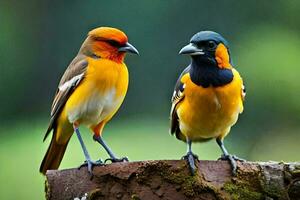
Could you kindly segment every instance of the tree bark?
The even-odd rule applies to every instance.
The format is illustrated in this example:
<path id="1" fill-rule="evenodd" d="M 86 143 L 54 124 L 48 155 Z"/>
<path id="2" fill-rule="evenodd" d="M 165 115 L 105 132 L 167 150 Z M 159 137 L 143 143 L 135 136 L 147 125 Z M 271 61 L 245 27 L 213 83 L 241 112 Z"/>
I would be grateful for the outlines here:
<path id="1" fill-rule="evenodd" d="M 300 199 L 300 163 L 254 162 L 238 162 L 238 170 L 236 176 L 232 176 L 229 163 L 225 161 L 201 161 L 197 162 L 198 172 L 192 177 L 184 160 L 163 160 L 161 161 L 146 161 L 136 162 L 116 163 L 95 167 L 93 171 L 94 175 L 92 179 L 87 171 L 86 166 L 80 169 L 52 170 L 48 171 L 46 175 L 46 198 L 50 200 L 64 200 L 68 199 L 83 200 L 113 199 L 150 200 L 163 199 L 176 200 L 195 199 L 199 200 L 216 199 L 239 199 L 248 200 L 264 199 L 269 200 L 274 199 Z"/>

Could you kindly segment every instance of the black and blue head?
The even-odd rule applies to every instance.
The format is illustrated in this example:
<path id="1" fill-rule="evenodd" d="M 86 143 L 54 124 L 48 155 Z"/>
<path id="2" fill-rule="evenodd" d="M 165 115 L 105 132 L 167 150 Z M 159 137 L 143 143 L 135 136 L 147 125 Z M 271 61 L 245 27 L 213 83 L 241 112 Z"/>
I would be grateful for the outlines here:
<path id="1" fill-rule="evenodd" d="M 205 64 L 218 66 L 221 68 L 227 68 L 231 67 L 231 63 L 230 54 L 229 50 L 228 43 L 221 35 L 215 32 L 211 31 L 202 31 L 197 33 L 191 38 L 191 39 L 189 44 L 184 47 L 180 50 L 179 54 L 190 55 L 194 61 L 195 61 L 200 64 Z"/>

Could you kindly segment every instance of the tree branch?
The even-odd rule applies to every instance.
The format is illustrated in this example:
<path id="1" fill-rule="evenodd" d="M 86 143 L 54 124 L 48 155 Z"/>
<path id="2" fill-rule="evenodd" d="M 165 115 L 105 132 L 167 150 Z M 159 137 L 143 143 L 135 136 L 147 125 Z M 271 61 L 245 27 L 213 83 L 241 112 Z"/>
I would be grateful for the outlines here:
<path id="1" fill-rule="evenodd" d="M 115 163 L 103 166 L 94 167 L 94 178 L 91 180 L 86 167 L 80 169 L 54 170 L 48 171 L 46 175 L 46 198 L 50 200 L 59 200 L 74 199 L 79 200 L 90 199 L 94 200 L 101 199 L 122 199 L 143 200 L 170 199 L 174 200 L 195 199 L 199 199 L 203 200 L 210 199 L 249 199 L 253 200 L 258 199 L 300 199 L 300 163 L 288 163 L 266 162 L 255 163 L 249 162 L 238 163 L 238 173 L 236 177 L 232 177 L 230 166 L 227 161 L 200 161 L 197 163 L 198 169 L 196 176 L 191 176 L 186 165 L 185 161 L 169 160 L 164 160 L 160 161 L 148 161 L 121 163 Z"/>

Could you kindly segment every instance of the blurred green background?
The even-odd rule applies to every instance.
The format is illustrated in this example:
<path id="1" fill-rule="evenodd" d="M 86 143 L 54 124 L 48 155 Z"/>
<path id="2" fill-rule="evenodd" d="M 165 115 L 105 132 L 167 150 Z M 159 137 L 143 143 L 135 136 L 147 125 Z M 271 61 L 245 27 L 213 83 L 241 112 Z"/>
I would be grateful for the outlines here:
<path id="1" fill-rule="evenodd" d="M 104 137 L 107 142 L 118 155 L 127 156 L 132 160 L 165 159 L 178 159 L 185 153 L 186 145 L 168 134 L 170 100 L 175 82 L 180 73 L 189 63 L 189 57 L 177 55 L 180 48 L 185 45 L 193 34 L 201 30 L 213 30 L 222 34 L 230 43 L 234 65 L 243 76 L 247 89 L 247 95 L 244 112 L 225 141 L 230 152 L 252 161 L 262 160 L 291 161 L 299 161 L 300 121 L 300 81 L 299 77 L 300 57 L 300 1 L 293 0 L 245 1 L 203 1 L 199 0 L 141 1 L 137 0 L 107 1 L 94 0 L 86 1 L 41 1 L 37 0 L 21 1 L 0 0 L 0 7 L 0 131 L 0 180 L 0 199 L 44 199 L 44 178 L 38 171 L 39 165 L 49 143 L 49 139 L 43 144 L 42 139 L 48 124 L 51 102 L 59 80 L 66 67 L 76 54 L 88 31 L 99 26 L 112 26 L 124 30 L 129 37 L 130 42 L 140 50 L 140 57 L 128 56 L 126 60 L 130 74 L 130 85 L 126 99 L 117 115 L 104 130 Z M 74 167 L 82 163 L 84 158 L 76 137 L 72 137 L 60 169 Z M 201 159 L 217 159 L 221 153 L 215 141 L 202 144 L 195 144 L 193 148 Z M 88 130 L 82 128 L 85 141 L 94 159 L 107 157 L 104 151 L 94 142 Z"/>

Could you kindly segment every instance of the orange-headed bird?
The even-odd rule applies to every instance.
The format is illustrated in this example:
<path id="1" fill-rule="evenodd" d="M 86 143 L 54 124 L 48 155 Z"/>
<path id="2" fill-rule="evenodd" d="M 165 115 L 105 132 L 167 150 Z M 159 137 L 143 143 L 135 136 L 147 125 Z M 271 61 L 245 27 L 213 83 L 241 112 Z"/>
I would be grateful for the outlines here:
<path id="1" fill-rule="evenodd" d="M 78 138 L 84 153 L 86 161 L 85 163 L 88 167 L 88 171 L 92 174 L 92 166 L 99 164 L 103 164 L 101 160 L 94 162 L 92 161 L 80 135 L 79 126 L 84 125 L 91 129 L 93 133 L 93 139 L 102 145 L 109 155 L 112 162 L 125 161 L 127 158 L 118 159 L 104 142 L 101 136 L 105 124 L 110 120 L 120 107 L 126 94 L 128 86 L 128 71 L 124 62 L 125 52 L 138 54 L 137 49 L 129 43 L 126 34 L 116 28 L 104 27 L 100 27 L 89 32 L 78 53 L 66 70 L 61 79 L 52 105 L 49 127 L 44 138 L 44 141 L 53 129 L 52 140 L 40 167 L 40 172 L 45 174 L 48 169 L 58 169 L 66 149 L 68 143 L 74 131 Z"/>
<path id="2" fill-rule="evenodd" d="M 189 44 L 181 49 L 179 54 L 191 55 L 191 63 L 182 73 L 176 83 L 172 99 L 172 106 L 170 115 L 171 121 L 171 133 L 176 135 L 178 139 L 186 142 L 188 147 L 185 158 L 193 175 L 196 169 L 195 164 L 197 157 L 192 151 L 191 146 L 192 142 L 203 142 L 215 138 L 223 153 L 221 159 L 229 160 L 232 167 L 233 174 L 235 174 L 237 168 L 235 160 L 241 160 L 236 157 L 229 154 L 224 145 L 223 140 L 237 120 L 239 114 L 243 112 L 243 103 L 245 95 L 245 91 L 242 79 L 237 71 L 233 67 L 231 61 L 230 54 L 227 41 L 218 33 L 211 31 L 201 31 L 192 37 Z"/>

